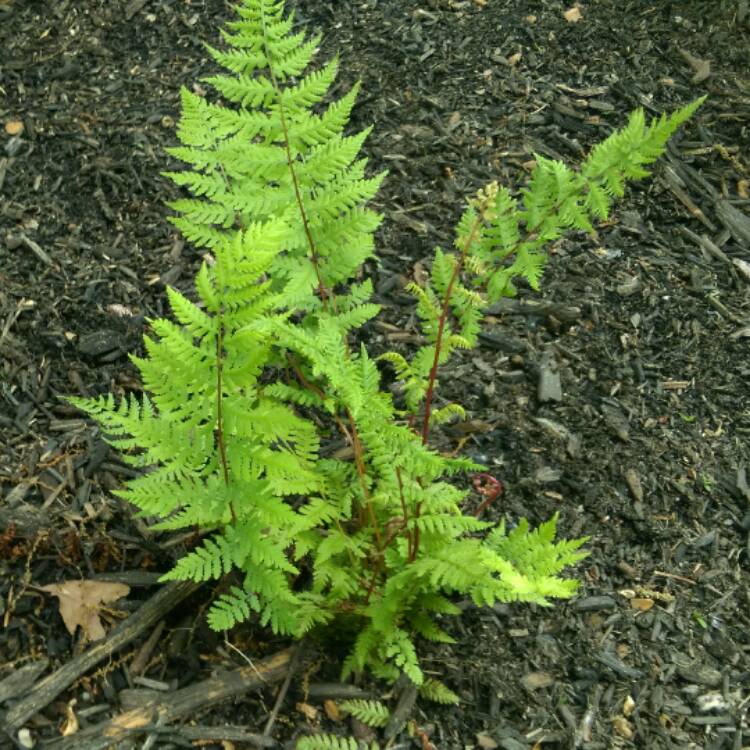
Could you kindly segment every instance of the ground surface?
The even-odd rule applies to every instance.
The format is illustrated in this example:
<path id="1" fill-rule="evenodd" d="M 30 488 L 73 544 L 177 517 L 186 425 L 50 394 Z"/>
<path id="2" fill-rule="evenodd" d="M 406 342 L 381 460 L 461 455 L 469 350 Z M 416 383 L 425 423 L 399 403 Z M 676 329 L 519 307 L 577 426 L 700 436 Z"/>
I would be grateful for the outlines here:
<path id="1" fill-rule="evenodd" d="M 589 0 L 576 24 L 565 19 L 563 3 L 522 0 L 332 2 L 297 0 L 299 24 L 326 33 L 322 57 L 341 52 L 341 92 L 360 77 L 364 88 L 352 125 L 376 124 L 366 149 L 374 167 L 391 170 L 377 207 L 385 213 L 375 280 L 386 312 L 373 331 L 373 346 L 401 345 L 414 328 L 403 287 L 439 243 L 446 247 L 466 196 L 493 178 L 521 186 L 534 152 L 575 162 L 638 105 L 655 114 L 708 93 L 708 101 L 659 165 L 654 180 L 634 187 L 595 239 L 577 235 L 556 244 L 540 297 L 522 289 L 521 302 L 542 301 L 553 306 L 534 310 L 521 303 L 495 311 L 481 349 L 460 361 L 442 380 L 470 410 L 471 421 L 445 437 L 485 461 L 506 487 L 494 517 L 543 519 L 560 510 L 563 533 L 591 535 L 579 599 L 547 611 L 516 606 L 467 611 L 452 626 L 458 645 L 427 651 L 427 664 L 463 697 L 460 710 L 419 703 L 412 716 L 438 748 L 739 748 L 750 746 L 746 714 L 750 699 L 750 280 L 745 263 L 750 262 L 750 31 L 747 2 Z M 65 579 L 91 579 L 104 573 L 167 570 L 174 550 L 166 537 L 154 537 L 107 493 L 126 477 L 115 457 L 57 396 L 137 386 L 125 353 L 139 348 L 145 317 L 163 314 L 166 283 L 189 289 L 199 254 L 174 234 L 163 203 L 177 192 L 159 173 L 172 165 L 163 150 L 174 143 L 179 87 L 212 72 L 200 46 L 231 13 L 222 0 L 60 0 L 54 3 L 1 0 L 0 5 L 0 283 L 0 644 L 0 680 L 44 657 L 53 671 L 80 651 L 60 620 L 56 599 L 33 588 Z M 173 687 L 190 685 L 216 668 L 242 664 L 242 658 L 207 631 L 200 615 L 210 593 L 207 586 L 165 619 L 166 627 L 143 675 Z M 58 737 L 68 710 L 76 711 L 81 727 L 102 720 L 119 702 L 137 642 L 68 689 L 11 735 L 0 735 L 0 747 Z M 274 698 L 269 690 L 194 716 L 204 725 L 228 722 L 261 732 Z M 310 724 L 334 725 L 296 710 L 303 679 L 295 678 L 271 734 L 286 742 Z M 232 638 L 253 659 L 288 645 L 256 630 Z M 331 649 L 306 677 L 314 682 L 336 679 L 338 655 Z M 541 401 L 538 382 L 552 368 L 561 376 L 562 399 Z M 177 747 L 186 738 L 162 733 L 150 746 Z M 132 608 L 156 589 L 132 587 Z M 421 745 L 403 733 L 399 747 Z"/>

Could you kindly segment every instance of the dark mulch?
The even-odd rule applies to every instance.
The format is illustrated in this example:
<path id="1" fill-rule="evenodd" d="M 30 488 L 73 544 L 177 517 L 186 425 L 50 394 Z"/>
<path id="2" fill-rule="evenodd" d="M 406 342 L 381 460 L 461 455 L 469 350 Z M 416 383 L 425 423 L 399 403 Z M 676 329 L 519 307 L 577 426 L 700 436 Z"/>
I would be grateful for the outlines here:
<path id="1" fill-rule="evenodd" d="M 414 327 L 404 287 L 439 243 L 448 248 L 465 197 L 494 177 L 512 186 L 523 183 L 534 152 L 575 162 L 638 105 L 655 114 L 708 93 L 708 101 L 656 170 L 654 180 L 632 188 L 595 240 L 577 235 L 555 244 L 541 298 L 523 289 L 518 300 L 496 309 L 481 349 L 462 358 L 443 378 L 446 398 L 457 395 L 472 417 L 445 435 L 446 445 L 463 444 L 506 485 L 494 517 L 543 519 L 560 510 L 563 533 L 591 535 L 580 598 L 547 611 L 514 605 L 467 612 L 451 626 L 458 645 L 425 651 L 429 667 L 462 695 L 460 710 L 418 703 L 411 716 L 438 748 L 733 748 L 750 745 L 746 713 L 750 698 L 750 357 L 750 199 L 750 26 L 747 0 L 693 1 L 589 0 L 578 23 L 566 22 L 563 3 L 522 0 L 371 0 L 363 2 L 296 0 L 300 25 L 325 32 L 324 56 L 341 51 L 341 91 L 359 77 L 364 85 L 353 125 L 377 124 L 367 148 L 373 167 L 391 170 L 378 202 L 386 217 L 379 241 L 382 265 L 372 269 L 386 311 L 373 330 L 373 346 L 407 347 Z M 154 573 L 165 571 L 185 540 L 152 534 L 107 493 L 129 475 L 92 429 L 57 397 L 138 387 L 126 352 L 139 350 L 146 318 L 163 314 L 166 283 L 188 290 L 200 255 L 174 235 L 163 203 L 177 193 L 158 173 L 172 166 L 163 149 L 174 144 L 179 89 L 212 72 L 200 42 L 212 40 L 231 10 L 220 0 L 42 1 L 0 0 L 0 117 L 4 125 L 0 163 L 0 698 L 8 712 L 35 680 L 88 653 L 65 630 L 54 599 L 34 588 L 64 579 L 120 578 L 131 582 L 130 609 L 155 596 Z M 234 646 L 255 662 L 289 645 L 253 627 L 232 634 L 231 647 L 209 632 L 201 618 L 211 590 L 205 586 L 127 645 L 94 666 L 0 740 L 0 746 L 53 740 L 74 714 L 83 732 L 138 700 L 132 689 L 161 689 L 164 696 L 247 662 Z M 205 728 L 154 729 L 143 747 L 175 747 L 223 736 L 205 726 L 234 725 L 223 741 L 249 747 L 247 732 L 262 732 L 275 701 L 273 688 L 187 716 Z M 334 689 L 316 684 L 336 679 L 339 654 L 330 646 L 319 659 L 304 657 L 270 735 L 286 742 L 311 725 L 330 728 L 321 703 Z M 307 688 L 318 718 L 295 709 Z M 420 746 L 422 734 L 399 734 L 398 747 Z"/>

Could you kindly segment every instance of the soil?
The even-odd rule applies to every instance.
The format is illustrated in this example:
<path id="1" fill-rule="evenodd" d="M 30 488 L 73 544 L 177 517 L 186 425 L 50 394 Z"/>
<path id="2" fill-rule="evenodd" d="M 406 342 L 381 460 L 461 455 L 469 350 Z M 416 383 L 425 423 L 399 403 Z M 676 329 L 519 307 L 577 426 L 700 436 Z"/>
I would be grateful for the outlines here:
<path id="1" fill-rule="evenodd" d="M 382 264 L 371 269 L 385 311 L 370 333 L 373 347 L 403 346 L 415 329 L 404 284 L 423 270 L 436 243 L 448 248 L 466 197 L 492 179 L 521 187 L 535 153 L 574 163 L 639 106 L 656 115 L 707 94 L 707 101 L 647 180 L 630 188 L 595 238 L 576 234 L 554 244 L 541 295 L 522 288 L 517 299 L 493 309 L 481 348 L 458 359 L 442 376 L 444 398 L 458 397 L 470 412 L 466 421 L 445 432 L 444 443 L 485 462 L 505 491 L 487 517 L 540 521 L 559 511 L 562 535 L 590 535 L 579 597 L 550 609 L 508 604 L 484 611 L 470 606 L 449 626 L 458 643 L 424 650 L 426 666 L 462 696 L 457 710 L 418 701 L 394 746 L 453 748 L 750 748 L 750 357 L 750 17 L 747 1 L 586 0 L 575 22 L 564 3 L 523 0 L 296 0 L 299 27 L 325 33 L 320 60 L 341 53 L 340 94 L 359 78 L 364 85 L 351 127 L 376 126 L 365 147 L 373 170 L 391 170 L 375 206 L 386 215 L 377 241 Z M 37 587 L 70 579 L 130 581 L 131 596 L 116 607 L 121 618 L 159 590 L 147 574 L 167 570 L 183 539 L 154 535 L 110 494 L 128 474 L 89 424 L 59 398 L 137 388 L 137 375 L 126 354 L 139 351 L 147 318 L 164 315 L 167 283 L 189 291 L 201 255 L 176 235 L 164 204 L 179 193 L 160 173 L 174 166 L 164 149 L 175 144 L 180 89 L 214 72 L 203 48 L 232 13 L 222 0 L 0 1 L 0 427 L 0 719 L 38 678 L 63 666 L 87 648 L 67 633 L 54 598 Z M 152 630 L 81 677 L 10 732 L 0 733 L 0 747 L 44 746 L 77 724 L 83 729 L 117 713 L 134 687 L 173 691 L 220 672 L 290 645 L 255 626 L 232 634 L 229 645 L 208 630 L 202 616 L 212 591 L 206 585 L 164 617 L 147 663 L 135 679 L 131 662 Z M 287 743 L 313 728 L 346 733 L 323 709 L 324 684 L 337 680 L 341 653 L 330 647 L 291 680 L 266 744 Z M 204 726 L 228 724 L 261 734 L 276 698 L 271 687 L 190 715 Z M 255 747 L 221 732 L 191 734 L 177 725 L 130 739 L 120 747 Z M 42 667 L 23 688 L 8 689 L 8 679 L 37 662 Z M 365 680 L 361 687 L 382 698 L 384 686 Z"/>

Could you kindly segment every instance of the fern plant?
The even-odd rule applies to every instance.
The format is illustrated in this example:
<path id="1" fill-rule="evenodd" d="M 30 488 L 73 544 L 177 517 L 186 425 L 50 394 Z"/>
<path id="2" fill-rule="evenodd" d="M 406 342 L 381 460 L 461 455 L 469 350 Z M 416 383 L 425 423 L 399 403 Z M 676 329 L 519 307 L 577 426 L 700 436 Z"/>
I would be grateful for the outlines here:
<path id="1" fill-rule="evenodd" d="M 223 36 L 228 50 L 206 49 L 227 72 L 205 79 L 220 95 L 214 103 L 183 89 L 180 146 L 171 151 L 187 168 L 165 174 L 193 196 L 169 204 L 178 214 L 172 220 L 189 240 L 211 251 L 196 277 L 194 301 L 170 288 L 169 301 L 176 322 L 153 319 L 144 358 L 132 357 L 142 376 L 144 395 L 69 400 L 97 420 L 110 441 L 142 474 L 119 492 L 160 530 L 200 527 L 202 544 L 180 560 L 163 578 L 207 581 L 238 570 L 242 578 L 212 604 L 208 623 L 220 631 L 256 615 L 276 632 L 299 637 L 319 625 L 354 624 L 356 636 L 343 668 L 344 675 L 368 669 L 391 682 L 404 672 L 429 697 L 447 704 L 457 699 L 443 684 L 424 678 L 416 651 L 416 638 L 450 643 L 440 619 L 459 612 L 450 597 L 469 596 L 478 606 L 517 600 L 548 606 L 551 599 L 572 597 L 578 584 L 560 574 L 585 556 L 582 539 L 555 541 L 557 516 L 532 531 L 523 519 L 512 530 L 480 520 L 462 511 L 467 495 L 451 478 L 482 468 L 467 459 L 445 457 L 430 447 L 431 426 L 463 412 L 460 405 L 432 408 L 439 370 L 456 349 L 475 347 L 485 304 L 515 293 L 514 280 L 520 277 L 538 288 L 548 243 L 570 230 L 591 231 L 629 180 L 642 178 L 676 129 L 691 116 L 701 100 L 647 125 L 641 112 L 633 113 L 628 125 L 597 146 L 579 170 L 539 157 L 528 186 L 517 195 L 493 182 L 470 200 L 456 230 L 456 253 L 436 249 L 429 282 L 411 286 L 426 343 L 409 359 L 393 351 L 380 357 L 393 365 L 405 391 L 402 405 L 381 387 L 378 363 L 364 347 L 350 347 L 351 334 L 378 314 L 369 280 L 358 281 L 363 261 L 373 255 L 373 234 L 382 217 L 365 207 L 385 175 L 366 177 L 366 160 L 357 156 L 370 129 L 352 136 L 343 134 L 359 88 L 324 106 L 337 69 L 336 59 L 314 70 L 310 64 L 320 38 L 294 32 L 293 15 L 283 17 L 283 0 L 243 0 Z M 331 455 L 327 445 L 340 436 L 350 445 L 348 456 Z"/>

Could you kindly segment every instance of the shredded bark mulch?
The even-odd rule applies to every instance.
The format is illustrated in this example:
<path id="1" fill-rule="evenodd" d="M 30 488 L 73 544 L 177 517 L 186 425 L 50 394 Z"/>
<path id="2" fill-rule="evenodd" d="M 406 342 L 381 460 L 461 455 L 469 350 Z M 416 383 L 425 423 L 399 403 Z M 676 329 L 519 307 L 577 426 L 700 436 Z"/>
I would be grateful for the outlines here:
<path id="1" fill-rule="evenodd" d="M 576 163 L 639 105 L 652 116 L 707 94 L 707 101 L 655 169 L 653 179 L 633 186 L 595 238 L 575 234 L 555 244 L 540 296 L 527 289 L 494 308 L 480 348 L 459 358 L 442 376 L 442 397 L 463 402 L 470 417 L 444 431 L 441 448 L 461 449 L 487 465 L 505 488 L 487 517 L 540 521 L 559 511 L 563 535 L 591 535 L 578 598 L 548 610 L 509 604 L 482 611 L 464 602 L 464 616 L 447 624 L 457 645 L 424 648 L 426 666 L 462 696 L 459 709 L 426 704 L 401 684 L 385 696 L 383 685 L 366 679 L 356 686 L 338 684 L 339 643 L 293 645 L 253 625 L 235 630 L 227 641 L 207 628 L 204 616 L 213 588 L 155 584 L 192 539 L 153 533 L 110 494 L 131 472 L 60 396 L 138 390 L 137 374 L 126 354 L 140 351 L 147 318 L 164 315 L 167 284 L 189 292 L 201 255 L 175 234 L 164 205 L 178 190 L 159 174 L 175 166 L 164 150 L 175 143 L 180 88 L 214 72 L 201 43 L 213 42 L 232 9 L 219 0 L 63 0 L 53 3 L 0 0 L 0 669 L 0 747 L 74 748 L 274 747 L 316 730 L 364 735 L 362 726 L 336 720 L 335 701 L 352 696 L 386 697 L 396 716 L 384 734 L 399 748 L 631 748 L 738 750 L 750 746 L 750 356 L 750 16 L 747 0 L 700 1 L 589 0 L 577 6 L 526 0 L 296 0 L 298 26 L 325 34 L 320 60 L 341 53 L 340 94 L 359 78 L 364 86 L 351 126 L 376 125 L 365 148 L 373 169 L 391 170 L 376 206 L 386 217 L 377 242 L 382 263 L 370 268 L 385 312 L 368 332 L 374 349 L 412 347 L 416 328 L 405 284 L 423 272 L 436 243 L 448 248 L 466 197 L 493 178 L 520 187 L 536 153 Z M 65 579 L 127 584 L 130 594 L 102 613 L 107 636 L 91 645 L 67 634 L 56 599 L 39 588 Z"/>

